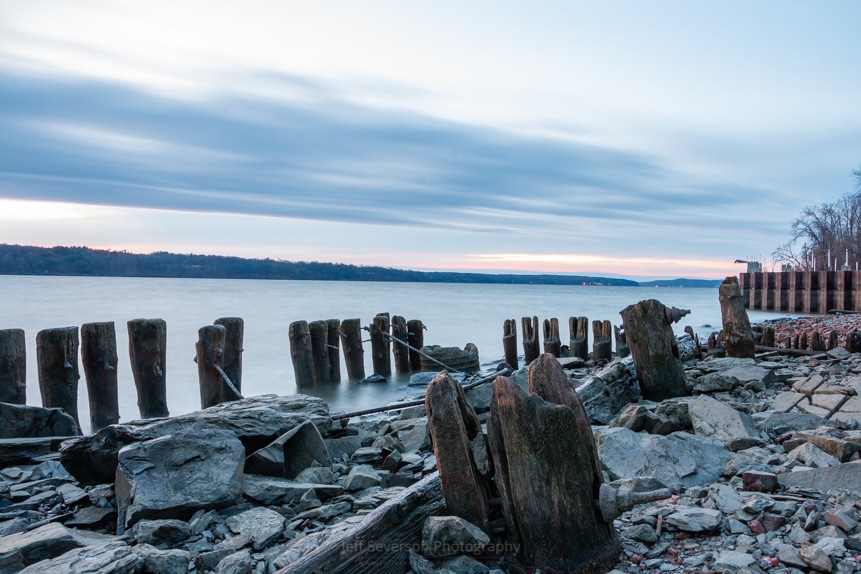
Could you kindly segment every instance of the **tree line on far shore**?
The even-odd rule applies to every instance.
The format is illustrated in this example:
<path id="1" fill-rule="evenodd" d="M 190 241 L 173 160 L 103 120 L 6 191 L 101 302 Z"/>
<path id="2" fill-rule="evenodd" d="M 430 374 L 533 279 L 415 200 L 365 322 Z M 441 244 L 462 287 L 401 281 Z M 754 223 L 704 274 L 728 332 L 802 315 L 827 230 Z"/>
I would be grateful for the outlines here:
<path id="1" fill-rule="evenodd" d="M 777 247 L 773 254 L 774 261 L 799 271 L 818 270 L 835 270 L 848 262 L 850 269 L 854 270 L 858 262 L 861 262 L 861 166 L 853 171 L 854 183 L 854 191 L 848 193 L 836 201 L 806 207 L 791 224 L 791 240 Z M 801 244 L 797 251 L 795 246 L 800 240 Z"/>

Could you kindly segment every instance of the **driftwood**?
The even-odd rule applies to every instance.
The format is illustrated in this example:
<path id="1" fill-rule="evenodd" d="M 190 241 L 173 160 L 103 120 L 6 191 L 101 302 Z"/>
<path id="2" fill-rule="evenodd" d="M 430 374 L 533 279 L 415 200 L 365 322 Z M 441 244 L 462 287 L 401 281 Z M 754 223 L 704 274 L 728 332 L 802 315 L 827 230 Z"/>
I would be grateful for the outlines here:
<path id="1" fill-rule="evenodd" d="M 119 421 L 118 390 L 118 379 L 117 375 L 118 357 L 114 322 L 103 322 L 101 323 L 87 323 L 81 326 L 81 357 L 86 380 L 89 402 L 91 433 Z"/>
<path id="2" fill-rule="evenodd" d="M 545 319 L 543 323 L 543 328 L 544 340 L 543 344 L 544 352 L 552 355 L 555 357 L 561 357 L 561 344 L 559 330 L 559 323 L 557 318 L 553 318 L 549 319 Z"/>
<path id="3" fill-rule="evenodd" d="M 728 357 L 749 358 L 754 358 L 755 354 L 753 334 L 748 316 L 744 306 L 744 302 L 737 277 L 731 276 L 725 279 L 719 288 L 719 297 L 721 309 L 723 331 L 725 335 L 725 340 L 724 344 Z"/>
<path id="4" fill-rule="evenodd" d="M 339 343 L 340 337 L 340 320 L 336 319 L 329 319 L 326 321 L 328 328 L 327 346 L 329 365 L 329 378 L 330 382 L 341 382 L 340 357 L 340 347 Z"/>
<path id="5" fill-rule="evenodd" d="M 394 360 L 396 374 L 409 374 L 411 370 L 409 350 L 405 343 L 408 343 L 409 336 L 406 319 L 398 315 L 394 315 L 391 321 L 392 349 Z"/>
<path id="6" fill-rule="evenodd" d="M 127 322 L 129 338 L 129 351 L 131 366 L 137 392 L 140 416 L 144 419 L 169 416 L 166 397 L 166 322 L 161 319 L 134 319 Z"/>
<path id="7" fill-rule="evenodd" d="M 592 360 L 596 362 L 601 361 L 609 361 L 612 357 L 612 327 L 609 320 L 602 321 L 596 320 L 592 322 L 593 336 L 593 343 Z"/>
<path id="8" fill-rule="evenodd" d="M 348 379 L 352 381 L 365 379 L 364 358 L 364 352 L 361 333 L 361 324 L 360 319 L 355 318 L 345 320 L 341 323 L 340 332 L 341 344 L 346 365 Z"/>
<path id="9" fill-rule="evenodd" d="M 330 371 L 328 346 L 328 322 L 321 320 L 309 322 L 309 329 L 312 359 L 312 365 L 315 385 L 328 384 L 330 381 Z"/>
<path id="10" fill-rule="evenodd" d="M 521 321 L 523 334 L 524 363 L 528 366 L 540 353 L 538 327 L 538 319 L 536 315 L 531 318 L 527 317 L 522 317 Z"/>
<path id="11" fill-rule="evenodd" d="M 226 330 L 225 337 L 223 358 L 222 359 L 224 372 L 230 380 L 237 391 L 241 391 L 242 367 L 242 360 L 244 333 L 244 319 L 237 317 L 225 317 L 214 320 L 214 324 L 224 326 Z"/>
<path id="12" fill-rule="evenodd" d="M 311 340 L 310 329 L 308 322 L 303 320 L 290 323 L 289 330 L 289 338 L 292 362 L 294 369 L 296 384 L 299 388 L 313 385 L 315 380 L 314 374 L 313 355 L 310 340 Z"/>
<path id="13" fill-rule="evenodd" d="M 584 360 L 588 359 L 589 347 L 589 338 L 588 333 L 589 323 L 588 318 L 583 316 L 579 317 L 569 317 L 569 328 L 570 332 L 569 353 L 570 357 L 577 357 Z"/>
<path id="14" fill-rule="evenodd" d="M 411 372 L 419 372 L 421 369 L 421 358 L 418 350 L 424 346 L 424 326 L 421 320 L 414 319 L 407 322 L 408 334 L 407 342 L 411 348 L 409 349 L 410 365 Z"/>
<path id="15" fill-rule="evenodd" d="M 503 328 L 503 346 L 505 362 L 515 369 L 518 369 L 518 357 L 517 338 L 516 321 L 513 319 L 506 319 Z"/>
<path id="16" fill-rule="evenodd" d="M 5 329 L 0 331 L 0 402 L 26 405 L 26 367 L 25 332 L 21 329 Z"/>
<path id="17" fill-rule="evenodd" d="M 827 357 L 826 353 L 803 349 L 793 348 L 770 347 L 768 346 L 756 345 L 755 350 L 760 353 L 771 352 L 775 352 L 782 355 L 791 356 L 805 356 L 821 358 Z"/>
<path id="18" fill-rule="evenodd" d="M 390 376 L 392 372 L 391 367 L 391 341 L 388 336 L 390 333 L 390 319 L 388 313 L 378 313 L 369 327 L 370 338 L 372 349 L 372 364 L 374 373 L 385 377 Z"/>
<path id="19" fill-rule="evenodd" d="M 36 339 L 36 344 L 39 384 L 43 408 L 62 407 L 80 426 L 77 407 L 79 373 L 78 368 L 78 358 L 79 338 L 77 326 L 38 331 Z"/>
<path id="20" fill-rule="evenodd" d="M 671 308 L 667 308 L 659 300 L 649 299 L 627 307 L 620 312 L 643 395 L 647 400 L 660 401 L 670 398 L 687 395 L 686 380 L 675 336 L 669 322 L 674 315 Z"/>
<path id="21" fill-rule="evenodd" d="M 446 506 L 442 495 L 439 473 L 429 475 L 394 498 L 390 499 L 371 512 L 358 524 L 329 538 L 317 548 L 280 570 L 275 574 L 402 574 L 410 569 L 408 550 L 420 548 L 422 530 L 425 520 L 431 516 L 439 515 Z"/>

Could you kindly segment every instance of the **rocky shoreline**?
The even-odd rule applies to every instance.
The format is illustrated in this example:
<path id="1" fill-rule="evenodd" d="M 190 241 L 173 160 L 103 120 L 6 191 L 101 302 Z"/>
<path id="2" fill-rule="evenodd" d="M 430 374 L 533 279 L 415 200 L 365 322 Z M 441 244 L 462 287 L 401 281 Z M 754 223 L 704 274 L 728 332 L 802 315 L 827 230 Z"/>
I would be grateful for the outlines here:
<path id="1" fill-rule="evenodd" d="M 343 557 L 356 550 L 361 557 L 343 572 L 523 572 L 515 561 L 493 556 L 498 541 L 454 518 L 446 520 L 424 407 L 335 421 L 322 400 L 299 395 L 254 397 L 170 419 L 153 419 L 108 427 L 91 436 L 69 439 L 57 453 L 58 439 L 48 438 L 64 427 L 62 413 L 48 412 L 38 431 L 43 438 L 3 439 L 0 457 L 0 572 L 200 573 L 303 572 L 316 560 L 331 559 L 333 544 Z M 753 359 L 699 358 L 690 340 L 679 339 L 690 396 L 655 403 L 642 400 L 630 358 L 599 366 L 576 359 L 560 359 L 591 420 L 606 483 L 631 493 L 670 487 L 676 493 L 663 500 L 637 505 L 612 520 L 623 545 L 614 572 L 831 572 L 838 574 L 861 571 L 861 430 L 861 356 L 838 348 L 819 355 L 792 357 L 769 351 Z M 489 408 L 491 384 L 470 388 L 465 397 L 483 423 Z M 856 330 L 861 319 L 850 315 L 815 319 L 828 329 Z M 813 317 L 774 323 L 775 330 L 810 329 Z M 480 441 L 473 449 L 478 466 L 489 464 Z M 510 377 L 524 388 L 527 384 L 524 369 Z"/>

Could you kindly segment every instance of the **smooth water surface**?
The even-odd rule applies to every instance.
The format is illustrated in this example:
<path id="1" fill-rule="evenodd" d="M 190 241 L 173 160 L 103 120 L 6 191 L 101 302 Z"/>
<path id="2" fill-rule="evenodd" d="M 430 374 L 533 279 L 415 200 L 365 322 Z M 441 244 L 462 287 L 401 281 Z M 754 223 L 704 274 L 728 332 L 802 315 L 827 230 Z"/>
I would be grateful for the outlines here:
<path id="1" fill-rule="evenodd" d="M 120 421 L 139 419 L 136 394 L 128 357 L 127 321 L 136 318 L 161 318 L 167 322 L 167 380 L 168 406 L 172 415 L 198 410 L 200 404 L 197 369 L 194 360 L 198 329 L 220 317 L 237 316 L 245 320 L 242 391 L 245 396 L 273 393 L 282 395 L 296 392 L 287 331 L 291 321 L 358 318 L 367 326 L 381 311 L 425 322 L 425 344 L 463 347 L 468 341 L 477 345 L 483 365 L 501 361 L 503 324 L 506 319 L 517 319 L 519 344 L 523 339 L 519 321 L 524 315 L 559 319 L 562 343 L 568 343 L 568 316 L 585 316 L 592 320 L 609 320 L 615 325 L 621 324 L 620 310 L 643 299 L 656 298 L 666 305 L 689 309 L 693 312 L 673 327 L 678 334 L 689 324 L 703 338 L 721 326 L 718 289 L 696 289 L 632 287 L 349 282 L 192 279 L 0 276 L 0 329 L 17 328 L 25 329 L 27 350 L 27 403 L 41 405 L 35 351 L 36 333 L 42 329 L 82 325 L 91 322 L 114 321 L 117 333 Z M 342 356 L 342 383 L 301 391 L 328 399 L 332 411 L 354 411 L 378 406 L 421 392 L 394 378 L 385 384 L 358 384 L 347 380 Z M 90 427 L 84 372 L 80 367 L 79 418 L 86 433 Z M 370 344 L 365 344 L 366 374 L 372 374 Z M 774 313 L 750 312 L 752 322 L 774 317 Z"/>

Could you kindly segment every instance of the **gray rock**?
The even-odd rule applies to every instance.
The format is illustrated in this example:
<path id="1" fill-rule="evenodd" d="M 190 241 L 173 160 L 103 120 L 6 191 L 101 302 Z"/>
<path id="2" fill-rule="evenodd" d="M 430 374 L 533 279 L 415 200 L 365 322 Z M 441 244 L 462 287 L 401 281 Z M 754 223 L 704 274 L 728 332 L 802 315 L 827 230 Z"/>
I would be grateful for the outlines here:
<path id="1" fill-rule="evenodd" d="M 448 572 L 452 574 L 485 574 L 491 572 L 490 568 L 477 560 L 468 556 L 456 556 L 442 561 L 437 572 Z"/>
<path id="2" fill-rule="evenodd" d="M 244 550 L 232 554 L 222 559 L 217 565 L 215 569 L 215 574 L 249 574 L 254 566 L 254 562 L 249 551 Z"/>
<path id="3" fill-rule="evenodd" d="M 807 569 L 807 564 L 802 559 L 798 550 L 791 545 L 787 544 L 781 546 L 778 550 L 777 556 L 781 563 L 794 568 L 800 568 Z"/>
<path id="4" fill-rule="evenodd" d="M 609 423 L 609 427 L 622 427 L 627 428 L 635 432 L 646 432 L 650 434 L 657 434 L 664 435 L 685 429 L 683 427 L 669 420 L 650 411 L 644 405 L 629 405 L 617 416 Z"/>
<path id="5" fill-rule="evenodd" d="M 309 491 L 313 491 L 322 501 L 344 493 L 344 488 L 339 485 L 315 484 L 301 483 L 285 479 L 273 477 L 266 477 L 255 475 L 246 475 L 243 480 L 243 493 L 249 498 L 267 506 L 287 504 L 297 502 Z"/>
<path id="6" fill-rule="evenodd" d="M 741 568 L 747 568 L 753 565 L 757 561 L 751 554 L 730 550 L 723 550 L 717 557 L 715 561 L 714 568 L 719 571 L 725 569 L 731 569 L 735 570 Z"/>
<path id="7" fill-rule="evenodd" d="M 285 518 L 279 513 L 264 507 L 257 507 L 227 518 L 225 522 L 228 528 L 237 535 L 250 537 L 252 541 L 254 550 L 259 550 L 267 547 L 279 539 L 284 529 Z"/>
<path id="8" fill-rule="evenodd" d="M 173 434 L 129 445 L 119 450 L 116 487 L 119 518 L 118 529 L 131 527 L 135 522 L 144 518 L 167 518 L 188 515 L 201 508 L 219 508 L 235 504 L 242 496 L 244 453 L 242 444 L 231 431 L 200 429 L 196 430 L 183 430 Z"/>
<path id="9" fill-rule="evenodd" d="M 93 573 L 104 574 L 135 574 L 140 568 L 142 560 L 128 545 L 120 541 L 113 541 L 107 543 L 71 550 L 57 557 L 35 563 L 20 571 L 24 574 L 56 574 L 60 572 L 64 574 L 89 574 Z"/>
<path id="10" fill-rule="evenodd" d="M 636 377 L 625 366 L 622 361 L 617 360 L 612 362 L 593 376 L 589 377 L 575 389 L 592 424 L 607 424 L 627 405 L 640 398 L 640 390 Z"/>
<path id="11" fill-rule="evenodd" d="M 174 519 L 163 519 L 161 520 L 142 520 L 137 523 L 133 529 L 133 534 L 138 543 L 149 545 L 159 549 L 166 549 L 175 546 L 189 538 L 193 534 L 189 524 L 183 521 Z"/>
<path id="12" fill-rule="evenodd" d="M 141 558 L 141 574 L 186 574 L 191 558 L 191 554 L 187 551 L 179 549 L 161 550 L 146 544 L 139 544 L 133 547 L 133 551 Z"/>
<path id="13" fill-rule="evenodd" d="M 698 378 L 691 389 L 692 394 L 696 395 L 709 393 L 730 391 L 739 385 L 739 380 L 731 376 L 726 376 L 722 373 L 711 373 Z"/>
<path id="14" fill-rule="evenodd" d="M 836 424 L 814 414 L 794 412 L 790 413 L 770 411 L 762 411 L 764 412 L 754 414 L 751 418 L 759 429 L 777 434 L 786 434 L 792 431 L 798 431 L 818 428 L 823 426 L 832 427 Z"/>
<path id="15" fill-rule="evenodd" d="M 312 467 L 306 469 L 298 474 L 294 479 L 296 482 L 318 484 L 334 484 L 334 474 L 330 467 Z"/>
<path id="16" fill-rule="evenodd" d="M 710 486 L 709 493 L 709 498 L 718 510 L 726 514 L 734 514 L 738 509 L 742 507 L 742 501 L 735 489 L 727 484 L 715 483 Z"/>
<path id="17" fill-rule="evenodd" d="M 61 408 L 45 408 L 33 406 L 4 403 L 0 402 L 0 439 L 13 439 L 47 437 L 71 437 L 80 435 L 81 433 L 73 417 Z"/>
<path id="18" fill-rule="evenodd" d="M 624 534 L 629 538 L 648 544 L 654 544 L 658 539 L 655 530 L 647 524 L 639 524 L 630 527 L 624 530 Z"/>
<path id="19" fill-rule="evenodd" d="M 382 480 L 381 476 L 369 465 L 358 465 L 351 468 L 343 487 L 349 492 L 353 492 L 380 485 Z"/>
<path id="20" fill-rule="evenodd" d="M 489 536 L 473 524 L 459 517 L 451 516 L 436 516 L 426 519 L 422 532 L 422 549 L 424 555 L 433 558 L 438 558 L 454 556 L 460 554 L 479 553 L 490 541 Z"/>
<path id="21" fill-rule="evenodd" d="M 680 530 L 691 532 L 706 532 L 714 530 L 720 526 L 722 522 L 722 513 L 718 510 L 695 507 L 678 507 L 674 513 L 668 515 L 665 519 L 666 524 Z"/>
<path id="22" fill-rule="evenodd" d="M 808 567 L 818 572 L 830 573 L 833 569 L 833 565 L 829 556 L 821 549 L 816 546 L 810 545 L 802 546 L 799 552 L 801 558 Z"/>
<path id="23" fill-rule="evenodd" d="M 732 441 L 739 439 L 754 439 L 760 443 L 765 444 L 760 432 L 747 415 L 736 410 L 729 406 L 706 395 L 701 395 L 689 405 L 689 411 L 695 433 L 701 436 L 708 437 L 726 445 Z M 755 445 L 750 444 L 743 448 L 748 448 Z"/>
<path id="24" fill-rule="evenodd" d="M 791 451 L 788 455 L 788 459 L 799 463 L 807 467 L 818 468 L 824 468 L 839 465 L 840 461 L 835 457 L 823 451 L 812 443 L 806 442 Z"/>
<path id="25" fill-rule="evenodd" d="M 782 487 L 797 487 L 825 492 L 832 489 L 841 488 L 856 492 L 861 491 L 861 466 L 857 461 L 823 468 L 778 474 L 778 480 Z"/>
<path id="26" fill-rule="evenodd" d="M 411 430 L 401 431 L 398 436 L 404 446 L 404 452 L 416 452 L 420 450 L 424 450 L 430 447 L 431 443 L 430 435 L 426 419 L 418 419 Z"/>
<path id="27" fill-rule="evenodd" d="M 774 369 L 766 368 L 760 365 L 740 365 L 721 372 L 722 376 L 735 378 L 743 385 L 749 385 L 753 384 L 754 388 L 758 392 L 763 390 L 776 382 L 776 377 L 774 373 Z"/>
<path id="28" fill-rule="evenodd" d="M 363 437 L 356 435 L 346 436 L 333 439 L 325 439 L 324 442 L 331 457 L 335 459 L 349 460 L 350 456 L 358 449 L 362 447 L 363 441 Z"/>
<path id="29" fill-rule="evenodd" d="M 327 447 L 315 424 L 310 421 L 306 421 L 285 433 L 263 448 L 251 454 L 245 461 L 245 473 L 280 477 L 293 478 L 303 470 L 312 466 L 316 463 L 323 466 L 331 466 L 332 461 Z"/>
<path id="30" fill-rule="evenodd" d="M 84 532 L 70 529 L 58 523 L 49 523 L 27 532 L 17 533 L 0 538 L 0 573 L 17 572 L 25 567 L 44 560 L 51 560 L 73 549 L 101 545 L 116 541 L 116 537 Z"/>

